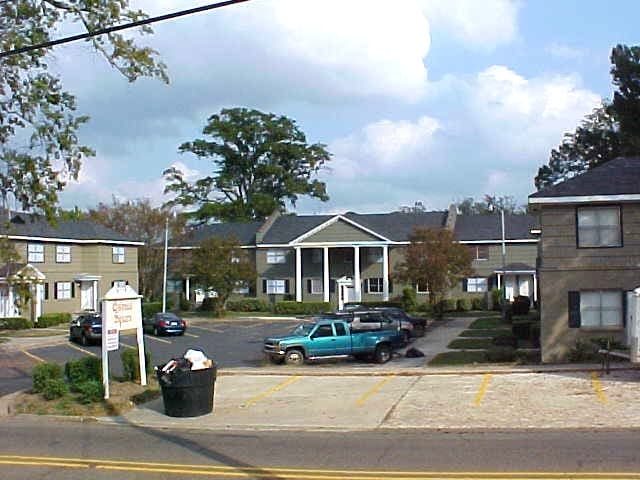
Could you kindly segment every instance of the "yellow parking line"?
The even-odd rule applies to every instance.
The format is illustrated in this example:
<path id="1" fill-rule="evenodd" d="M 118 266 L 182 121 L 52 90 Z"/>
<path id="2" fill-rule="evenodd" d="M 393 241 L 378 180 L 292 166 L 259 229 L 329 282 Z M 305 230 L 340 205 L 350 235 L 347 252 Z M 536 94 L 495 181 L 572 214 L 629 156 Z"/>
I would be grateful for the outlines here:
<path id="1" fill-rule="evenodd" d="M 119 345 L 126 348 L 137 350 L 137 347 L 135 347 L 131 345 L 129 345 L 125 343 L 120 342 L 120 344 Z"/>
<path id="2" fill-rule="evenodd" d="M 474 405 L 476 406 L 480 406 L 487 390 L 492 376 L 492 374 L 487 373 L 483 375 L 483 379 L 481 383 L 478 391 L 475 398 Z"/>
<path id="3" fill-rule="evenodd" d="M 601 403 L 607 403 L 607 399 L 603 389 L 597 372 L 592 372 L 591 375 L 592 385 L 596 393 L 597 399 Z"/>
<path id="4" fill-rule="evenodd" d="M 90 351 L 84 349 L 72 344 L 73 343 L 68 343 L 68 345 L 69 347 L 84 353 L 91 356 L 97 357 L 98 356 L 94 353 Z"/>
<path id="5" fill-rule="evenodd" d="M 45 362 L 45 360 L 40 357 L 25 350 L 21 350 L 25 355 L 39 362 Z"/>
<path id="6" fill-rule="evenodd" d="M 187 336 L 195 338 L 200 338 L 198 337 L 200 336 L 189 333 L 185 332 L 184 335 Z"/>
<path id="7" fill-rule="evenodd" d="M 384 385 L 392 380 L 395 376 L 397 375 L 393 374 L 379 382 L 375 385 L 367 392 L 360 397 L 356 402 L 356 406 L 360 407 L 372 396 L 380 390 Z"/>
<path id="8" fill-rule="evenodd" d="M 214 328 L 210 328 L 198 326 L 193 326 L 192 324 L 191 328 L 194 328 L 211 332 L 218 333 L 224 333 L 224 331 L 219 329 Z"/>
<path id="9" fill-rule="evenodd" d="M 301 376 L 294 376 L 273 387 L 266 391 L 261 393 L 258 395 L 250 399 L 241 405 L 241 407 L 247 407 L 251 405 L 284 388 L 296 382 L 302 378 Z"/>
<path id="10" fill-rule="evenodd" d="M 173 343 L 169 341 L 164 339 L 161 339 L 157 337 L 149 335 L 145 335 L 145 339 L 146 338 L 160 342 L 170 344 L 172 344 Z"/>

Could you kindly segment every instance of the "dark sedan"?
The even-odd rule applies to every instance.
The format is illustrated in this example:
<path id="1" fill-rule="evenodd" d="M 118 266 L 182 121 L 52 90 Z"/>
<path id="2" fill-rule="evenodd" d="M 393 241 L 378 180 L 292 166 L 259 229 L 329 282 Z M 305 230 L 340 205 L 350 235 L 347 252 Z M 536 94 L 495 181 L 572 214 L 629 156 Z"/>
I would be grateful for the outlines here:
<path id="1" fill-rule="evenodd" d="M 167 334 L 183 335 L 186 330 L 186 322 L 175 314 L 166 312 L 168 313 L 156 313 L 150 317 L 143 320 L 143 328 L 152 331 L 154 335 L 169 335 Z"/>
<path id="2" fill-rule="evenodd" d="M 381 311 L 391 318 L 398 321 L 405 321 L 413 324 L 412 337 L 421 337 L 425 335 L 426 329 L 426 319 L 409 315 L 402 309 L 395 307 L 375 307 L 375 310 Z"/>
<path id="3" fill-rule="evenodd" d="M 102 320 L 100 314 L 82 314 L 70 323 L 69 339 L 73 341 L 78 341 L 83 345 L 87 345 L 101 342 L 102 326 Z"/>

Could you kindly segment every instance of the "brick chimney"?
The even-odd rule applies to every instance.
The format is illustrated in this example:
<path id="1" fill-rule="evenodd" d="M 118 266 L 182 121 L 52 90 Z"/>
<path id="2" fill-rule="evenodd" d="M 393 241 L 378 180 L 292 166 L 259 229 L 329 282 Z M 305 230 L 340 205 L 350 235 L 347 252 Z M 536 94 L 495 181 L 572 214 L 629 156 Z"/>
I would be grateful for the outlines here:
<path id="1" fill-rule="evenodd" d="M 457 208 L 455 204 L 450 204 L 449 208 L 448 209 L 447 215 L 445 223 L 445 228 L 453 232 L 455 230 L 455 226 L 457 217 Z"/>
<path id="2" fill-rule="evenodd" d="M 278 217 L 281 215 L 280 209 L 275 209 L 272 213 L 265 221 L 261 226 L 256 233 L 256 244 L 262 243 L 264 237 Z"/>

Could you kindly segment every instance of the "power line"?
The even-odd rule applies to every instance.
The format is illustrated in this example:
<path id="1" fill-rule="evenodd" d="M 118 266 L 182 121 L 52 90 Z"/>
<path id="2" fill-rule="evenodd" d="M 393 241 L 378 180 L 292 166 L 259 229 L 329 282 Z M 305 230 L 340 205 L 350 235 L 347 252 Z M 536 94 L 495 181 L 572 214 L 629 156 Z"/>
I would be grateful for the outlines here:
<path id="1" fill-rule="evenodd" d="M 131 28 L 193 14 L 215 9 L 249 1 L 250 0 L 227 0 L 222 2 L 202 6 L 190 9 L 145 19 L 126 24 L 110 27 L 72 36 L 28 46 L 2 52 L 0 52 L 0 58 L 11 56 L 39 49 L 52 47 L 57 45 L 97 36 Z"/>

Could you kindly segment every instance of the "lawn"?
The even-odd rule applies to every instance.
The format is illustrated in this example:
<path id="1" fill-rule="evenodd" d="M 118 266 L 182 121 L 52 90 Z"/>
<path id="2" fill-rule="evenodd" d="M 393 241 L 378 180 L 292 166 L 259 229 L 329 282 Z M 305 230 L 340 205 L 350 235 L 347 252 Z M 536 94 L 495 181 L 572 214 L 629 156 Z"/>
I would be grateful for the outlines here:
<path id="1" fill-rule="evenodd" d="M 443 315 L 446 317 L 485 317 L 497 315 L 495 311 L 488 310 L 478 310 L 476 311 L 469 311 L 451 312 L 447 312 Z"/>
<path id="2" fill-rule="evenodd" d="M 502 321 L 501 316 L 490 316 L 492 317 L 480 318 L 474 321 L 469 327 L 471 329 L 498 329 L 507 327 Z"/>
<path id="3" fill-rule="evenodd" d="M 470 349 L 480 349 L 484 350 L 488 349 L 492 347 L 492 338 L 457 338 L 448 344 L 447 348 L 454 349 L 459 349 L 463 350 Z"/>
<path id="4" fill-rule="evenodd" d="M 502 335 L 507 335 L 511 333 L 511 329 L 505 328 L 503 329 L 472 329 L 463 331 L 459 336 L 462 337 L 482 337 L 489 338 L 496 337 Z"/>
<path id="5" fill-rule="evenodd" d="M 448 365 L 461 365 L 479 363 L 487 363 L 488 361 L 485 351 L 468 351 L 462 350 L 458 351 L 444 352 L 437 355 L 432 360 L 427 363 L 431 366 Z"/>

